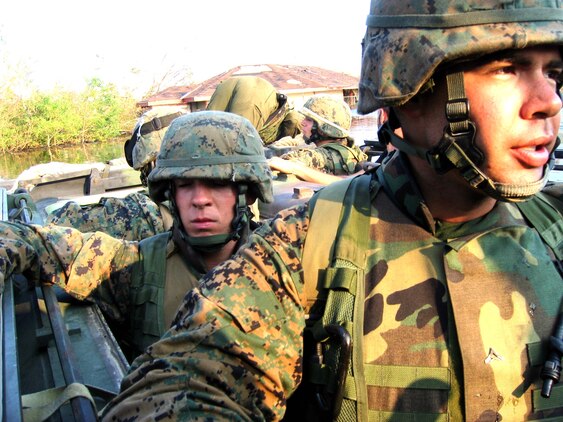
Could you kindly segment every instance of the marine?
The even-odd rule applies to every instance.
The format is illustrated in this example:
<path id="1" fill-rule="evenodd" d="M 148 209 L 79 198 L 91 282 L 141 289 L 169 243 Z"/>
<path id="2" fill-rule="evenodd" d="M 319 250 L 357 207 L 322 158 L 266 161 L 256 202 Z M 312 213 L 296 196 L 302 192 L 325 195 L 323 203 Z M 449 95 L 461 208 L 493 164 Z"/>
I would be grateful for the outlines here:
<path id="1" fill-rule="evenodd" d="M 271 176 L 259 135 L 247 119 L 226 112 L 204 111 L 181 116 L 174 120 L 166 132 L 155 165 L 148 177 L 148 190 L 156 205 L 169 200 L 173 224 L 169 231 L 136 242 L 117 239 L 103 232 L 82 233 L 76 229 L 50 225 L 45 227 L 15 223 L 0 222 L 0 273 L 2 282 L 12 274 L 25 274 L 29 282 L 40 282 L 54 284 L 78 299 L 92 301 L 99 305 L 127 356 L 132 359 L 163 334 L 170 325 L 176 309 L 186 291 L 197 285 L 200 277 L 214 266 L 230 257 L 255 227 L 249 206 L 258 198 L 267 203 L 272 201 Z"/>
<path id="2" fill-rule="evenodd" d="M 61 226 L 72 227 L 84 232 L 102 231 L 118 239 L 129 240 L 140 240 L 168 230 L 172 224 L 172 219 L 166 201 L 157 204 L 151 200 L 146 190 L 148 177 L 155 164 L 156 158 L 166 131 L 173 120 L 187 112 L 186 107 L 158 107 L 143 113 L 137 121 L 133 129 L 131 138 L 126 141 L 124 147 L 124 153 L 127 163 L 140 173 L 140 178 L 144 189 L 121 198 L 115 197 L 103 197 L 97 204 L 81 205 L 74 201 L 70 201 L 47 215 L 46 222 Z"/>
<path id="3" fill-rule="evenodd" d="M 368 160 L 367 156 L 355 143 L 349 132 L 351 125 L 351 112 L 347 103 L 329 95 L 316 95 L 307 100 L 300 112 L 304 117 L 301 126 L 305 143 L 313 146 L 308 148 L 300 147 L 283 154 L 280 158 L 273 157 L 270 161 L 270 166 L 274 169 L 295 174 L 302 179 L 307 181 L 323 183 L 326 178 L 306 170 L 309 168 L 326 174 L 338 176 L 348 176 L 362 171 L 362 163 Z"/>

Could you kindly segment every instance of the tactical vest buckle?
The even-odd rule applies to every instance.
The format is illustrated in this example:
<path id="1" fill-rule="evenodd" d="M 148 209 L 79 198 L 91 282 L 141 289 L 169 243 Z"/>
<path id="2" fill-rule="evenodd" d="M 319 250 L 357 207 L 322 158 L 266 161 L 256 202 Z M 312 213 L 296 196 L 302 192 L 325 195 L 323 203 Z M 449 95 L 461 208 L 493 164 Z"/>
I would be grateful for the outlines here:
<path id="1" fill-rule="evenodd" d="M 341 325 L 332 324 L 324 327 L 326 331 L 329 335 L 329 339 L 336 340 L 336 348 L 337 356 L 335 361 L 337 370 L 334 385 L 334 393 L 329 401 L 326 395 L 328 388 L 324 388 L 324 395 L 323 391 L 319 391 L 314 395 L 318 406 L 322 412 L 330 414 L 332 420 L 336 420 L 341 408 L 343 398 L 344 386 L 350 362 L 352 345 L 352 338 L 348 331 Z"/>

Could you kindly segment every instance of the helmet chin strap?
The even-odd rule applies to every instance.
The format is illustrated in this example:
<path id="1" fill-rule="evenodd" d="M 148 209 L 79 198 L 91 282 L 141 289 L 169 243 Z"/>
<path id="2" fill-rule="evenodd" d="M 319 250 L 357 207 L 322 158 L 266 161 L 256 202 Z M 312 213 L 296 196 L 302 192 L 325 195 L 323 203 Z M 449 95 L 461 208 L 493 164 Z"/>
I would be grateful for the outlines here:
<path id="1" fill-rule="evenodd" d="M 483 192 L 494 199 L 511 202 L 523 201 L 528 199 L 543 188 L 547 182 L 549 171 L 553 166 L 555 158 L 552 151 L 549 163 L 544 166 L 543 175 L 539 181 L 523 184 L 504 184 L 493 181 L 480 170 L 478 166 L 484 162 L 484 154 L 475 144 L 476 125 L 469 119 L 469 105 L 465 93 L 463 77 L 463 72 L 457 72 L 446 75 L 448 98 L 446 105 L 446 116 L 448 123 L 444 129 L 443 135 L 437 145 L 429 150 L 410 145 L 393 132 L 395 128 L 388 121 L 379 130 L 378 135 L 382 142 L 389 142 L 396 148 L 407 154 L 417 156 L 427 161 L 436 172 L 443 174 L 455 168 L 459 170 L 460 174 L 470 186 Z M 558 139 L 555 149 L 559 143 Z"/>

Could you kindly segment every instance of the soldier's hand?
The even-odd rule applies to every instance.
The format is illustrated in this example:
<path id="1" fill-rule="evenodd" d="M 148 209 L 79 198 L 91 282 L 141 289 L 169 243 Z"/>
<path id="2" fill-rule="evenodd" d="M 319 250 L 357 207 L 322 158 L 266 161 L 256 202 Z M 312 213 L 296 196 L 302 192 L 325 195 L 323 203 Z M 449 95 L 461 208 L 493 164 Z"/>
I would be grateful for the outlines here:
<path id="1" fill-rule="evenodd" d="M 28 268 L 23 268 L 22 255 L 27 255 L 27 251 L 28 247 L 21 240 L 8 238 L 0 238 L 0 292 L 4 291 L 5 280 L 9 278 L 14 272 L 20 273 Z"/>

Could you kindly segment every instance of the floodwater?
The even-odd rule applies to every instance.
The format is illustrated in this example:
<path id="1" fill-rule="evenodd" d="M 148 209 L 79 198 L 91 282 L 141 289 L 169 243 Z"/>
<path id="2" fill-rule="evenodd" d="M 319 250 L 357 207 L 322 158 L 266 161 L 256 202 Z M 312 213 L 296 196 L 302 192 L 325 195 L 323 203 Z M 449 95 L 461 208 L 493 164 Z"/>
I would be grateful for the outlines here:
<path id="1" fill-rule="evenodd" d="M 68 147 L 55 148 L 35 150 L 27 152 L 17 153 L 8 153 L 0 155 L 0 179 L 14 179 L 25 170 L 32 166 L 51 162 L 80 163 L 104 162 L 116 158 L 123 156 L 123 146 L 124 140 L 120 142 L 100 143 L 91 143 Z"/>
<path id="2" fill-rule="evenodd" d="M 17 178 L 20 173 L 32 166 L 52 162 L 62 162 L 66 163 L 79 164 L 99 162 L 106 162 L 112 159 L 123 157 L 123 145 L 126 139 L 118 142 L 100 143 L 89 143 L 71 147 L 44 149 L 14 154 L 10 153 L 4 154 L 0 156 L 0 179 L 4 179 L 8 180 Z M 352 122 L 351 134 L 358 145 L 362 145 L 366 139 L 370 140 L 376 138 L 377 126 L 377 120 L 375 114 L 371 114 L 366 116 L 359 116 L 355 115 Z"/>

